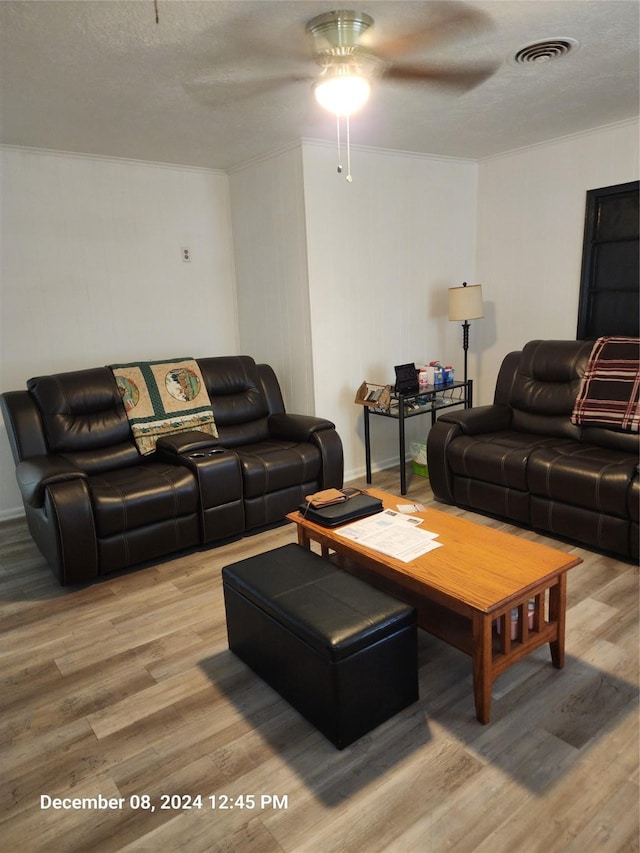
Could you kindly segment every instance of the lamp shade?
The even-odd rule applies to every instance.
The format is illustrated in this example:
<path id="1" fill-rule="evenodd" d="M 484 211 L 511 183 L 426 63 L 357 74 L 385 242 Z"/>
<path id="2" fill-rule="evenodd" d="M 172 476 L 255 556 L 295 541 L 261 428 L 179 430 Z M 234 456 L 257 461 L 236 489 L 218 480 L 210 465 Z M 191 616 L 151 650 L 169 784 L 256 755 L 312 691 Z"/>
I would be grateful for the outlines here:
<path id="1" fill-rule="evenodd" d="M 454 321 L 458 320 L 463 321 L 480 318 L 484 316 L 482 293 L 482 285 L 472 285 L 452 288 L 449 289 L 449 320 Z"/>

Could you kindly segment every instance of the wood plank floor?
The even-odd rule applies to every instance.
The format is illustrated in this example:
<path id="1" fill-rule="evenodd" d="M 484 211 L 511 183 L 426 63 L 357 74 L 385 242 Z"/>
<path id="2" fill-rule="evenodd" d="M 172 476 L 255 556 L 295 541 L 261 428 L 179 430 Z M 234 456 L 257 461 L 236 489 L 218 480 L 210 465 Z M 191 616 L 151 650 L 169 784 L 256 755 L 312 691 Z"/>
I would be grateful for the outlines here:
<path id="1" fill-rule="evenodd" d="M 40 851 L 214 851 L 310 853 L 424 853 L 483 851 L 490 853 L 620 853 L 639 850 L 638 570 L 635 566 L 439 503 L 438 508 L 579 554 L 585 562 L 568 575 L 567 663 L 562 672 L 552 668 L 547 646 L 509 670 L 493 685 L 492 724 L 483 727 L 474 718 L 470 658 L 419 631 L 420 701 L 340 753 L 227 650 L 220 572 L 224 564 L 296 540 L 294 526 L 287 524 L 256 535 L 79 588 L 59 588 L 20 520 L 1 525 L 0 584 L 2 614 L 0 848 L 5 853 Z M 433 500 L 427 479 L 409 475 L 409 498 L 428 504 Z M 374 485 L 398 493 L 398 470 L 374 475 Z M 54 808 L 52 798 L 75 798 L 77 807 Z"/>

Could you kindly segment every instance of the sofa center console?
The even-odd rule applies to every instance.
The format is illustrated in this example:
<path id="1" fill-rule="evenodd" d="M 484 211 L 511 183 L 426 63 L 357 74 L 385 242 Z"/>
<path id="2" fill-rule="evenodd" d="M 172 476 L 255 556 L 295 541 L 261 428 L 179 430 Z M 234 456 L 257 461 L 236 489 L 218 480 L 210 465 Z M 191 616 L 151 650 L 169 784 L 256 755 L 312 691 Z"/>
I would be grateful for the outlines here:
<path id="1" fill-rule="evenodd" d="M 192 431 L 172 436 L 163 437 L 158 442 L 158 453 L 167 457 L 175 464 L 183 465 L 189 469 L 197 480 L 200 499 L 200 520 L 202 540 L 205 544 L 216 540 L 218 530 L 225 529 L 229 536 L 241 533 L 245 528 L 245 522 L 242 495 L 242 473 L 238 454 L 226 448 L 215 446 L 214 441 L 209 435 L 196 431 Z"/>

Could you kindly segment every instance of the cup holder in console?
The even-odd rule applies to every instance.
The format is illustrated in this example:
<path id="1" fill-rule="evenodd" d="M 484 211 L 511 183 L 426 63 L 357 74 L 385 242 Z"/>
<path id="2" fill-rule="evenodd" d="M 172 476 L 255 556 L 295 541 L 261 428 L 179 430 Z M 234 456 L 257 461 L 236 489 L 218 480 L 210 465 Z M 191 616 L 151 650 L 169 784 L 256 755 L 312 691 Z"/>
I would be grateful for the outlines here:
<path id="1" fill-rule="evenodd" d="M 196 452 L 189 454 L 189 458 L 195 459 L 199 459 L 209 457 L 220 454 L 225 453 L 224 449 L 220 448 L 215 448 L 202 452 Z"/>

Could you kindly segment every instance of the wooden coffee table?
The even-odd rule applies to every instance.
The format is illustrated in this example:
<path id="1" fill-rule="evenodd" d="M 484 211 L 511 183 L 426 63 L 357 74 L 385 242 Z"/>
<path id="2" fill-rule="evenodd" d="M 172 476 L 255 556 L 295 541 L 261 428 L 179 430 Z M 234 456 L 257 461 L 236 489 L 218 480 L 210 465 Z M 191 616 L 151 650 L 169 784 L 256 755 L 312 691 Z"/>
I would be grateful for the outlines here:
<path id="1" fill-rule="evenodd" d="M 319 543 L 325 557 L 332 551 L 339 555 L 344 568 L 415 607 L 421 629 L 471 655 L 476 716 L 481 723 L 489 723 L 492 684 L 502 672 L 543 644 L 549 643 L 553 666 L 563 668 L 564 658 L 567 571 L 582 562 L 580 557 L 430 508 L 413 514 L 424 518 L 422 528 L 439 534 L 440 547 L 407 564 L 341 537 L 336 531 L 313 523 L 296 511 L 286 517 L 297 525 L 299 545 L 309 548 L 312 541 Z M 370 487 L 366 492 L 382 499 L 385 506 L 394 509 L 405 500 Z M 512 639 L 511 612 L 515 608 L 518 613 L 516 636 Z"/>

